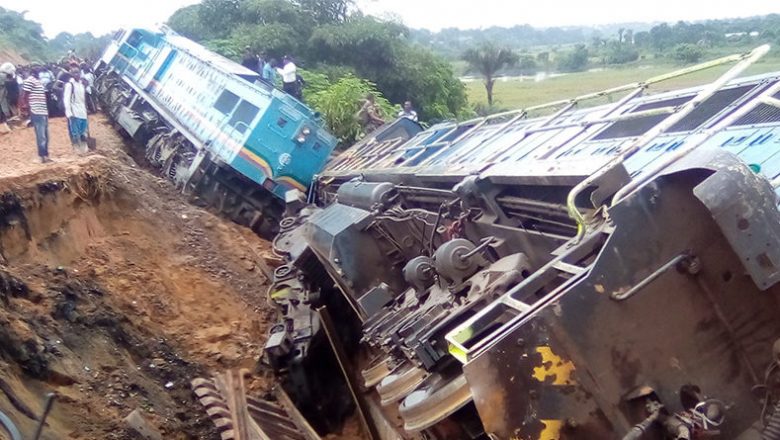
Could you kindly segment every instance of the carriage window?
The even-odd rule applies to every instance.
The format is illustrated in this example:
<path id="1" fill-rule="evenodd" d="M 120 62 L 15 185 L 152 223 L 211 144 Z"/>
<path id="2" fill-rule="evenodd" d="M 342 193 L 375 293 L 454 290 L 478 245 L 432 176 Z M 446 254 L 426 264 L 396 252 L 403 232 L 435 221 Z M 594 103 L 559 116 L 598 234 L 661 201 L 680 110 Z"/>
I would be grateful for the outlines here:
<path id="1" fill-rule="evenodd" d="M 130 36 L 127 41 L 127 44 L 135 48 L 139 48 L 139 46 L 143 39 L 143 35 L 140 32 L 134 31 Z"/>
<path id="2" fill-rule="evenodd" d="M 242 101 L 238 106 L 233 115 L 229 123 L 232 126 L 241 133 L 245 133 L 260 110 L 255 106 L 246 101 Z"/>
<path id="3" fill-rule="evenodd" d="M 235 107 L 239 100 L 238 96 L 227 90 L 224 90 L 219 97 L 213 107 L 225 115 L 229 115 Z"/>

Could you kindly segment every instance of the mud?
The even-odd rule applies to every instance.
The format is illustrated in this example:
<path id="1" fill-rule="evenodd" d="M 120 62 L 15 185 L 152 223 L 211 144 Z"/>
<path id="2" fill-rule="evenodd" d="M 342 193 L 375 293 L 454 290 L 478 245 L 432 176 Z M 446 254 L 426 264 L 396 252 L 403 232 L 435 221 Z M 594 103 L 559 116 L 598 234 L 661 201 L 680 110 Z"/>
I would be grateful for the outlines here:
<path id="1" fill-rule="evenodd" d="M 32 435 L 47 392 L 57 392 L 57 398 L 42 439 L 138 439 L 121 420 L 138 407 L 166 439 L 215 439 L 220 438 L 190 392 L 189 381 L 210 371 L 242 367 L 255 370 L 273 313 L 266 301 L 265 259 L 268 245 L 249 231 L 186 203 L 168 183 L 141 169 L 123 152 L 123 141 L 101 116 L 91 119 L 91 134 L 98 139 L 98 152 L 86 157 L 75 156 L 68 148 L 64 120 L 51 121 L 53 164 L 36 165 L 32 129 L 21 129 L 0 137 L 4 160 L 0 166 L 0 409 L 17 423 L 25 439 Z M 271 384 L 271 378 L 259 371 L 251 383 L 260 392 Z"/>

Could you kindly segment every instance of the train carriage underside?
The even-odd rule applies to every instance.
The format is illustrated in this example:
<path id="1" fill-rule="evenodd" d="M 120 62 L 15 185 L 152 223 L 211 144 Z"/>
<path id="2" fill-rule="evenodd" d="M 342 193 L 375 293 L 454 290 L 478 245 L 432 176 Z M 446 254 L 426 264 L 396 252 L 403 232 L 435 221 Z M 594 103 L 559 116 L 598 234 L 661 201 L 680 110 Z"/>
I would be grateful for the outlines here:
<path id="1" fill-rule="evenodd" d="M 349 387 L 371 438 L 448 439 L 780 439 L 780 286 L 780 216 L 773 158 L 780 152 L 778 138 L 780 81 L 777 74 L 740 83 L 732 80 L 748 56 L 712 86 L 656 99 L 633 94 L 605 109 L 573 111 L 567 100 L 553 116 L 527 121 L 521 112 L 445 128 L 435 127 L 412 138 L 379 132 L 333 161 L 316 183 L 308 205 L 283 221 L 273 248 L 287 263 L 277 269 L 269 295 L 282 315 L 266 346 L 266 360 L 284 379 L 285 386 L 303 412 L 324 431 L 323 408 L 345 408 Z M 492 170 L 489 164 L 453 160 L 467 155 L 458 145 L 465 145 L 484 157 L 501 157 L 489 151 L 493 142 L 514 134 L 519 139 L 512 148 L 524 152 L 522 158 Z M 612 151 L 608 130 L 618 133 L 628 122 L 643 127 Z M 321 348 L 331 342 L 343 368 L 334 367 L 334 354 Z M 570 143 L 550 146 L 557 132 Z M 593 150 L 591 159 L 566 159 Z M 541 132 L 549 141 L 532 144 Z M 585 136 L 570 136 L 570 128 Z M 735 92 L 717 94 L 724 87 Z"/>
<path id="2" fill-rule="evenodd" d="M 153 106 L 116 73 L 108 71 L 98 77 L 96 87 L 102 108 L 115 122 L 118 130 L 129 135 L 135 145 L 140 147 L 139 158 L 154 168 L 186 193 L 194 197 L 196 202 L 209 206 L 236 223 L 246 226 L 264 237 L 273 237 L 279 230 L 278 225 L 284 215 L 285 203 L 269 191 L 205 151 L 197 148 L 182 133 L 186 130 L 176 125 L 176 118 Z"/>

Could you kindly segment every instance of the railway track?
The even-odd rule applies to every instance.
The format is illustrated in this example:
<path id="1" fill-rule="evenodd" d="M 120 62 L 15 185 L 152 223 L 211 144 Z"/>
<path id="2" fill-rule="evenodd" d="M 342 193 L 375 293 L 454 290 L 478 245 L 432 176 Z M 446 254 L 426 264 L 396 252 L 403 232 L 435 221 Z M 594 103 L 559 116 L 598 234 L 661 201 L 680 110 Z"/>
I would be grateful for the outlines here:
<path id="1" fill-rule="evenodd" d="M 245 380 L 248 370 L 231 370 L 217 374 L 210 378 L 196 378 L 191 383 L 193 391 L 221 433 L 222 440 L 320 440 L 320 438 L 297 410 L 283 390 L 277 386 L 275 393 L 277 401 L 272 402 L 247 395 Z"/>

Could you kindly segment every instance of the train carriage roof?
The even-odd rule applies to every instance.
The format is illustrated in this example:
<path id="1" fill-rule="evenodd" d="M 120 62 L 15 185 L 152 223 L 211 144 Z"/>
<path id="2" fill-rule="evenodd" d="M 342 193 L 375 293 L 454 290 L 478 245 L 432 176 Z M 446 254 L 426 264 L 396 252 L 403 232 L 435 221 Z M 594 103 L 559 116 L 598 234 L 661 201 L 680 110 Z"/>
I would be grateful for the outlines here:
<path id="1" fill-rule="evenodd" d="M 199 44 L 172 31 L 166 30 L 165 38 L 171 45 L 185 50 L 197 58 L 209 63 L 221 70 L 239 76 L 251 82 L 253 82 L 261 77 L 257 72 L 253 71 L 238 63 L 207 49 Z"/>

